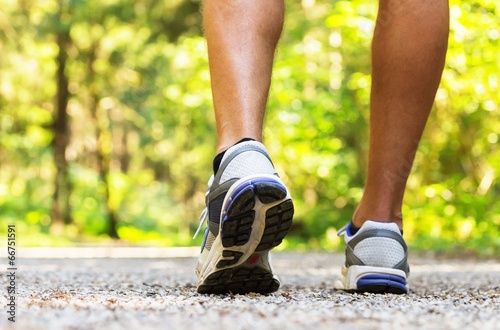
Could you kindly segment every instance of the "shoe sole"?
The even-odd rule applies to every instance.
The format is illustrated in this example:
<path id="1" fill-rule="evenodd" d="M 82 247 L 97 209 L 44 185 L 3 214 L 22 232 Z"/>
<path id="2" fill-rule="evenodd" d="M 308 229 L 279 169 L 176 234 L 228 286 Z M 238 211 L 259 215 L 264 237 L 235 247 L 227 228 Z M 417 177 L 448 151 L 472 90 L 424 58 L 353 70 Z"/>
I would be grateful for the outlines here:
<path id="1" fill-rule="evenodd" d="M 212 247 L 204 271 L 198 286 L 198 293 L 224 294 L 229 292 L 242 294 L 252 292 L 265 294 L 277 291 L 280 285 L 279 281 L 273 274 L 268 261 L 268 251 L 279 245 L 290 230 L 294 211 L 293 203 L 286 188 L 277 177 L 270 175 L 243 178 L 236 182 L 228 191 L 222 209 L 221 230 Z"/>
<path id="2" fill-rule="evenodd" d="M 397 269 L 379 267 L 361 266 L 351 266 L 348 268 L 344 266 L 342 270 L 342 278 L 335 283 L 334 287 L 341 290 L 357 292 L 380 293 L 405 294 L 408 293 L 409 288 L 407 284 L 405 272 Z"/>

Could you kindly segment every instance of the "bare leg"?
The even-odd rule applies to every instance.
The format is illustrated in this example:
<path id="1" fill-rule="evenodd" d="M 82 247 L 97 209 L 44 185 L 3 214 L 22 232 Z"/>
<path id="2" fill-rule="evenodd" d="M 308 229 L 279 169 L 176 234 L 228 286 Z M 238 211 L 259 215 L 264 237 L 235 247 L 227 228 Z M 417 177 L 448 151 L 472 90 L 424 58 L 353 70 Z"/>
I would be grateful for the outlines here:
<path id="1" fill-rule="evenodd" d="M 419 142 L 429 114 L 442 73 L 446 53 L 449 24 L 447 0 L 380 0 L 379 14 L 372 46 L 372 77 L 369 157 L 367 179 L 363 197 L 353 216 L 353 224 L 359 227 L 367 220 L 397 223 L 402 229 L 402 202 L 407 180 Z"/>
<path id="2" fill-rule="evenodd" d="M 205 32 L 207 41 L 212 90 L 216 119 L 218 136 L 218 146 L 217 151 L 221 152 L 245 137 L 261 141 L 263 122 L 271 78 L 272 67 L 276 45 L 282 31 L 284 15 L 284 5 L 283 0 L 205 0 L 203 9 Z"/>

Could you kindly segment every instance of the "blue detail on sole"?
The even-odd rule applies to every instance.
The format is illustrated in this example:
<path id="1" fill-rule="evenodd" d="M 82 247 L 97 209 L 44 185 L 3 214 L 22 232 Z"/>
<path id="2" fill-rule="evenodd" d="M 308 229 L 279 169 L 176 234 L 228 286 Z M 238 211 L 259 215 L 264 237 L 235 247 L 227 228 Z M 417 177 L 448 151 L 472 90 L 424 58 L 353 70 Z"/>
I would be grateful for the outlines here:
<path id="1" fill-rule="evenodd" d="M 233 201 L 237 198 L 239 194 L 245 190 L 250 187 L 254 189 L 257 184 L 264 183 L 274 185 L 278 188 L 284 191 L 287 191 L 286 187 L 279 182 L 275 180 L 273 180 L 269 178 L 257 178 L 249 181 L 245 182 L 242 184 L 236 189 L 233 192 L 230 197 L 231 199 L 227 206 L 226 206 L 225 210 L 229 210 L 231 208 Z"/>
<path id="2" fill-rule="evenodd" d="M 406 279 L 403 277 L 395 275 L 379 274 L 371 274 L 360 277 L 356 283 L 357 287 L 357 291 L 370 292 L 381 293 L 379 292 L 396 293 L 408 293 L 408 288 L 406 284 Z"/>
<path id="3" fill-rule="evenodd" d="M 234 199 L 238 196 L 240 192 L 244 190 L 248 187 L 253 187 L 258 184 L 262 183 L 266 183 L 271 184 L 276 186 L 280 189 L 286 191 L 286 187 L 279 182 L 275 180 L 268 178 L 256 178 L 258 179 L 253 179 L 249 181 L 245 182 L 235 190 L 231 196 L 232 199 Z M 228 206 L 228 209 L 231 204 L 231 202 Z"/>

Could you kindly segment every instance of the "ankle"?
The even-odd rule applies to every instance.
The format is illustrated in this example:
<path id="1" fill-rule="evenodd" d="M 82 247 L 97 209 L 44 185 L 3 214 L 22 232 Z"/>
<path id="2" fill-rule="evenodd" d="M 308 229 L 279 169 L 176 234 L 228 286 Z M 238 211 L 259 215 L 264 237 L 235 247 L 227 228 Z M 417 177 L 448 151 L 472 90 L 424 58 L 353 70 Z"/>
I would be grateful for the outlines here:
<path id="1" fill-rule="evenodd" d="M 392 222 L 396 223 L 401 230 L 403 229 L 403 222 L 401 208 L 396 208 L 394 209 L 386 207 L 381 206 L 377 207 L 374 205 L 371 207 L 366 208 L 362 203 L 360 203 L 354 213 L 352 218 L 352 222 L 355 227 L 361 227 L 366 221 L 370 220 L 380 222 L 388 223 Z"/>
<path id="2" fill-rule="evenodd" d="M 219 168 L 225 153 L 226 152 L 228 148 L 223 148 L 223 150 L 218 152 L 213 161 L 213 169 L 214 175 L 216 174 Z M 255 139 L 251 138 L 244 138 L 230 146 L 233 146 L 240 143 L 250 141 L 255 141 Z"/>
<path id="3" fill-rule="evenodd" d="M 216 153 L 219 154 L 225 151 L 231 147 L 242 142 L 249 141 L 257 141 L 262 143 L 262 136 L 257 135 L 250 132 L 243 132 L 245 133 L 240 133 L 232 135 L 219 135 L 217 144 Z"/>

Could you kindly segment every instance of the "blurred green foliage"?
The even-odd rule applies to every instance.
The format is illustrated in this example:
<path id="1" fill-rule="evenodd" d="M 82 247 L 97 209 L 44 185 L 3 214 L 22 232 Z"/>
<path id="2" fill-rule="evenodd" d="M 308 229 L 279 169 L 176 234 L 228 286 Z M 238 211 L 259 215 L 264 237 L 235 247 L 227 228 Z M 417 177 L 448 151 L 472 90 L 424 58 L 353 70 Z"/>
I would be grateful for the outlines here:
<path id="1" fill-rule="evenodd" d="M 204 195 L 216 142 L 205 41 L 201 35 L 201 18 L 198 1 L 106 0 L 71 1 L 27 0 L 20 2 L 0 0 L 0 213 L 0 233 L 7 231 L 7 223 L 16 222 L 21 245 L 62 245 L 74 242 L 106 242 L 106 228 L 104 183 L 98 179 L 96 151 L 101 144 L 112 157 L 109 179 L 110 202 L 118 211 L 118 235 L 127 242 L 163 245 L 198 245 L 201 239 L 190 240 L 204 205 Z M 375 21 L 376 3 L 364 0 L 336 1 L 288 1 L 285 29 L 277 52 L 265 129 L 265 142 L 281 175 L 291 190 L 296 203 L 296 222 L 283 247 L 338 249 L 341 245 L 335 231 L 349 220 L 361 196 L 366 163 L 370 77 L 370 43 Z M 499 195 L 500 149 L 499 145 L 500 123 L 500 6 L 497 0 L 451 0 L 451 31 L 447 63 L 431 117 L 423 137 L 408 184 L 403 213 L 405 220 L 405 236 L 412 247 L 420 250 L 465 251 L 494 255 L 500 253 L 500 210 Z M 54 166 L 51 146 L 58 49 L 54 35 L 62 29 L 70 32 L 71 44 L 68 51 L 69 105 L 71 140 L 65 155 L 70 164 L 72 221 L 58 237 L 51 232 Z M 94 123 L 89 112 L 90 95 L 98 95 L 98 106 L 106 133 L 97 142 Z M 89 62 L 97 77 L 89 77 Z"/>

